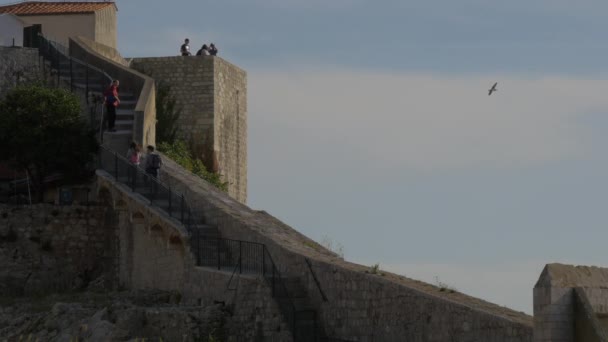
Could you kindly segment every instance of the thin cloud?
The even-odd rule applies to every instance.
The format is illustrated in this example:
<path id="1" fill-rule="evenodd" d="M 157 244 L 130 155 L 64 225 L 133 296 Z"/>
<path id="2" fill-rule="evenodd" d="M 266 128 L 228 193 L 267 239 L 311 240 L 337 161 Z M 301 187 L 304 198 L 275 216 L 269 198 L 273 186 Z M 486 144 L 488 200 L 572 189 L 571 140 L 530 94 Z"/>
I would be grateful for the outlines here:
<path id="1" fill-rule="evenodd" d="M 306 1 L 300 0 L 259 0 L 248 3 L 261 6 L 265 8 L 278 9 L 295 9 L 299 10 L 303 9 L 328 10 L 337 10 L 360 5 L 366 2 L 362 0 L 334 0 L 330 1 L 320 0 L 310 0 Z"/>
<path id="2" fill-rule="evenodd" d="M 590 129 L 578 120 L 584 114 L 608 108 L 608 100 L 604 95 L 607 86 L 604 81 L 552 77 L 533 78 L 499 75 L 469 77 L 453 76 L 444 77 L 431 74 L 393 74 L 352 70 L 340 71 L 315 70 L 274 72 L 258 71 L 250 72 L 250 111 L 266 125 L 264 133 L 286 131 L 291 140 L 272 146 L 278 151 L 312 149 L 324 160 L 331 162 L 332 155 L 323 155 L 323 151 L 339 152 L 342 157 L 355 156 L 359 159 L 392 168 L 404 168 L 424 170 L 479 167 L 516 167 L 581 158 L 585 156 L 590 148 L 584 139 Z M 495 80 L 499 81 L 497 93 L 487 97 L 487 89 Z M 255 120 L 252 131 L 252 139 L 256 139 Z"/>

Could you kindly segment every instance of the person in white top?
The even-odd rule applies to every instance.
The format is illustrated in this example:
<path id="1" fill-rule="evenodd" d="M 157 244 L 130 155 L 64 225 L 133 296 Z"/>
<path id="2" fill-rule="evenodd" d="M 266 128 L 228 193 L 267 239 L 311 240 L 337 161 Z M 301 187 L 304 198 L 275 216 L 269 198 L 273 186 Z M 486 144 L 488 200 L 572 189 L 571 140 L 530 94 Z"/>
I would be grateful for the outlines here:
<path id="1" fill-rule="evenodd" d="M 189 44 L 189 40 L 187 37 L 184 42 L 185 43 L 181 45 L 180 52 L 182 56 L 191 56 Z"/>

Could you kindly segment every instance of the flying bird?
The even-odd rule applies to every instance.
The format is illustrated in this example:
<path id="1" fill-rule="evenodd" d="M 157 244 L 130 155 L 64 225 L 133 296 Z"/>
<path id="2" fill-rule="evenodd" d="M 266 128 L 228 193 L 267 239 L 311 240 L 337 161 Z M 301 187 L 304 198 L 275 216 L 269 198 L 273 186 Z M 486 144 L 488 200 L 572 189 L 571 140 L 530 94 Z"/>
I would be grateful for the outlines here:
<path id="1" fill-rule="evenodd" d="M 497 88 L 497 82 L 489 89 L 488 96 L 490 96 L 493 92 L 497 91 L 496 86 Z"/>

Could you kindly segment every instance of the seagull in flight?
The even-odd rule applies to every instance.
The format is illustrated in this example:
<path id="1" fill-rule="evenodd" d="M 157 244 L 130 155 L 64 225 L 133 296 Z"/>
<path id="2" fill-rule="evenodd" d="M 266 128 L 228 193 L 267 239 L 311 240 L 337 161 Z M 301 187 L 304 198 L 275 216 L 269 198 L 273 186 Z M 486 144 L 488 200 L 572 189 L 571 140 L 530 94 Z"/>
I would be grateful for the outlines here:
<path id="1" fill-rule="evenodd" d="M 497 82 L 489 89 L 488 96 L 490 96 L 493 92 L 497 91 L 496 86 L 497 88 Z"/>

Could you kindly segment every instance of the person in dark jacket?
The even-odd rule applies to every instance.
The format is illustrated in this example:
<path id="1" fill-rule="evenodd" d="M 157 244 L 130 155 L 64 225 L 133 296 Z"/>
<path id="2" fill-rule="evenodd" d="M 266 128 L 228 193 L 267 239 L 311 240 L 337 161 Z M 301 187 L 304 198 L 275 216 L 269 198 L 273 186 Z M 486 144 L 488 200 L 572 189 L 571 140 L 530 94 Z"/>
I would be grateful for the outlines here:
<path id="1" fill-rule="evenodd" d="M 210 55 L 215 56 L 217 55 L 218 51 L 218 50 L 212 42 L 209 47 L 209 51 Z"/>
<path id="2" fill-rule="evenodd" d="M 145 170 L 147 174 L 155 178 L 159 178 L 159 172 L 162 165 L 162 160 L 159 154 L 155 152 L 154 146 L 148 145 L 147 148 L 147 154 L 145 158 Z"/>
<path id="3" fill-rule="evenodd" d="M 110 86 L 104 91 L 105 103 L 107 112 L 108 132 L 115 132 L 116 109 L 120 103 L 120 100 L 118 96 L 118 91 L 119 81 L 114 79 Z"/>
<path id="4" fill-rule="evenodd" d="M 203 56 L 210 55 L 209 49 L 208 48 L 206 44 L 204 44 L 201 49 L 198 50 L 196 54 L 196 56 Z"/>

